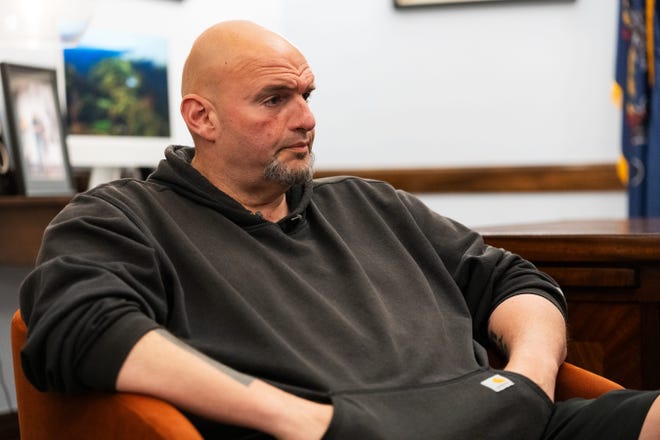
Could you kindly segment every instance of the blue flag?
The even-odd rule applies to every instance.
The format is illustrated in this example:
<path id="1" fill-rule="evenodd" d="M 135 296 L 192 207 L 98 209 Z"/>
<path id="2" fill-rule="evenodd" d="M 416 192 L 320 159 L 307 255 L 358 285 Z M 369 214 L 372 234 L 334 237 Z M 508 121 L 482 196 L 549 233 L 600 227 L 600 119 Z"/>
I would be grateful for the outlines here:
<path id="1" fill-rule="evenodd" d="M 655 0 L 620 0 L 616 70 L 616 84 L 615 91 L 622 110 L 622 159 L 620 163 L 620 173 L 628 188 L 629 217 L 645 217 L 660 216 L 660 90 L 655 86 L 659 69 L 658 57 L 660 31 Z"/>

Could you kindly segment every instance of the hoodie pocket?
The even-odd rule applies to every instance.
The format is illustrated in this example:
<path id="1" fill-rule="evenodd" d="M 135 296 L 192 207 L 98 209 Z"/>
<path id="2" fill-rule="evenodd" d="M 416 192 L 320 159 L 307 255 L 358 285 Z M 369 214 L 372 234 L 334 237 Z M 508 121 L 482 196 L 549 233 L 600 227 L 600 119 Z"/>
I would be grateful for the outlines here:
<path id="1" fill-rule="evenodd" d="M 358 391 L 336 393 L 332 398 L 335 412 L 323 440 L 355 439 L 366 440 L 439 440 L 470 439 L 507 440 L 540 438 L 552 411 L 552 403 L 538 387 L 532 385 L 530 381 L 522 376 L 494 370 L 476 372 L 448 382 L 429 384 L 401 389 Z M 497 380 L 492 388 L 481 383 L 492 379 L 496 374 Z M 496 386 L 504 381 L 505 386 Z"/>
<path id="2" fill-rule="evenodd" d="M 332 398 L 333 414 L 329 425 L 321 440 L 329 440 L 341 438 L 339 435 L 340 434 L 343 421 L 343 406 L 340 402 L 340 399 Z"/>
<path id="3" fill-rule="evenodd" d="M 332 418 L 329 426 L 321 440 L 346 440 L 350 439 L 371 440 L 383 438 L 379 428 L 380 424 L 378 419 L 372 410 L 358 401 L 346 395 L 336 395 L 331 398 L 334 410 Z"/>

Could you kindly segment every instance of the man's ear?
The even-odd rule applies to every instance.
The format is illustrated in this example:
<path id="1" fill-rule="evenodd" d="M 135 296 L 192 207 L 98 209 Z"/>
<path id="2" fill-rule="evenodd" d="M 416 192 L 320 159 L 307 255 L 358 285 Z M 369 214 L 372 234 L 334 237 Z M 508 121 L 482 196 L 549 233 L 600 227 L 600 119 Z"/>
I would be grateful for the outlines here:
<path id="1" fill-rule="evenodd" d="M 212 105 L 207 99 L 195 94 L 188 94 L 183 97 L 180 106 L 180 111 L 185 122 L 190 132 L 212 143 L 215 139 L 217 134 L 217 119 L 213 118 Z"/>

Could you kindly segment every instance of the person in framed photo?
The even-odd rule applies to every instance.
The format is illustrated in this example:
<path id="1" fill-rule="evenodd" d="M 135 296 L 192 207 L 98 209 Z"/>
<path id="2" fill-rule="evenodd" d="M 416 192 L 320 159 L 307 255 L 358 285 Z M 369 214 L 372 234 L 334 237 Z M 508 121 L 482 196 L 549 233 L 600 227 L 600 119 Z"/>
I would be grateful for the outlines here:
<path id="1" fill-rule="evenodd" d="M 27 172 L 33 179 L 42 180 L 61 179 L 65 177 L 62 150 L 62 140 L 60 136 L 58 125 L 58 113 L 52 97 L 52 90 L 48 84 L 32 82 L 16 87 L 13 92 L 13 98 L 18 119 L 19 136 Z"/>

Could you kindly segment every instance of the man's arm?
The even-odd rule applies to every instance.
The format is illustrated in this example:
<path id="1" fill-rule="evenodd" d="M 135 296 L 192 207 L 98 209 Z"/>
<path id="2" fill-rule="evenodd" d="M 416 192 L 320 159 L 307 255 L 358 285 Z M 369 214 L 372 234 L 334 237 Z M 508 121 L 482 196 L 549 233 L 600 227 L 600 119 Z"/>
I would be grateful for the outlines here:
<path id="1" fill-rule="evenodd" d="M 498 346 L 508 361 L 505 370 L 516 372 L 528 377 L 536 383 L 554 400 L 554 391 L 558 368 L 565 359 L 567 350 L 566 345 L 566 326 L 564 317 L 558 308 L 548 300 L 541 296 L 533 294 L 524 294 L 511 297 L 501 303 L 492 313 L 489 322 L 489 333 L 491 338 Z"/>
<path id="2" fill-rule="evenodd" d="M 320 439 L 329 425 L 333 410 L 332 406 L 312 402 L 287 393 L 260 380 L 243 375 L 211 359 L 179 341 L 163 330 L 154 330 L 145 334 L 131 350 L 119 372 L 116 384 L 117 390 L 144 394 L 165 400 L 187 411 L 218 422 L 246 427 L 268 433 L 279 439 Z"/>

